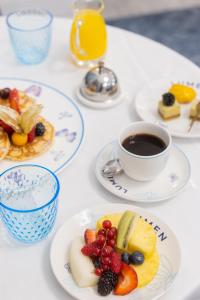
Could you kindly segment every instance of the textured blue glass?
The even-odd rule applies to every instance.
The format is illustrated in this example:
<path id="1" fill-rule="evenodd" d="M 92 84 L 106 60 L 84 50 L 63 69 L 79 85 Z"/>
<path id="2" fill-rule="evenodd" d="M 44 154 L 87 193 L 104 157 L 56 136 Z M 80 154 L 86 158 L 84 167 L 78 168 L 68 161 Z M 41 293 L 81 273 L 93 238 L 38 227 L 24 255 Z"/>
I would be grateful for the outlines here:
<path id="1" fill-rule="evenodd" d="M 11 43 L 13 47 L 16 56 L 19 61 L 24 64 L 37 64 L 43 61 L 47 57 L 51 43 L 52 29 L 52 24 L 53 16 L 48 12 L 44 10 L 36 9 L 29 9 L 25 10 L 12 13 L 7 16 L 7 22 Z"/>
<path id="2" fill-rule="evenodd" d="M 56 218 L 59 189 L 60 189 L 59 182 L 56 176 L 49 170 L 43 167 L 35 165 L 20 165 L 7 170 L 0 177 L 0 202 L 1 216 L 2 220 L 10 234 L 16 239 L 22 242 L 29 243 L 33 243 L 45 238 L 49 233 L 53 227 Z"/>

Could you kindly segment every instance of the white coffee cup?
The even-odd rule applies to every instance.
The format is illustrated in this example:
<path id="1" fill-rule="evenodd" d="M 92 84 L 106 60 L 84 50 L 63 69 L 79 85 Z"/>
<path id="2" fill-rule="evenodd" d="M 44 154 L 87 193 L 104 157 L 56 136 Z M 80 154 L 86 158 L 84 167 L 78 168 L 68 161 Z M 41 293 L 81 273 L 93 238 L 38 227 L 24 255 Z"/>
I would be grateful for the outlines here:
<path id="1" fill-rule="evenodd" d="M 118 142 L 118 153 L 121 164 L 124 171 L 128 176 L 135 180 L 140 181 L 149 181 L 154 179 L 164 168 L 169 157 L 171 145 L 172 143 L 172 139 L 167 129 L 153 123 L 144 121 L 140 121 L 132 123 L 124 129 L 123 129 L 119 135 Z M 165 143 L 166 147 L 163 151 L 155 155 L 147 156 L 142 156 L 134 154 L 128 151 L 124 148 L 122 144 L 127 137 L 138 134 L 150 134 L 155 136 L 161 139 Z"/>

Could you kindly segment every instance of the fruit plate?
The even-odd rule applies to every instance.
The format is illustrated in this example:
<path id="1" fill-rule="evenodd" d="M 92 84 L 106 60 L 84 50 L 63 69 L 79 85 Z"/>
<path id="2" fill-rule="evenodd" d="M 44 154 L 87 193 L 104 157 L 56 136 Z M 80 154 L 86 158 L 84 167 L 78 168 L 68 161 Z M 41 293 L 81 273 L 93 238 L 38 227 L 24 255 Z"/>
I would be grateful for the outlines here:
<path id="1" fill-rule="evenodd" d="M 159 100 L 161 100 L 162 95 L 167 92 L 173 83 L 180 83 L 185 84 L 192 87 L 196 90 L 197 94 L 197 99 L 200 99 L 200 82 L 193 80 L 182 80 L 182 81 L 174 79 L 164 79 L 160 80 L 152 81 L 140 90 L 136 96 L 135 101 L 135 108 L 138 115 L 141 119 L 146 121 L 155 122 L 163 126 L 167 127 L 172 136 L 182 138 L 200 138 L 200 122 L 196 122 L 190 132 L 188 132 L 191 120 L 189 118 L 189 112 L 191 103 L 187 104 L 181 104 L 181 116 L 177 118 L 166 121 L 163 120 L 159 114 L 157 109 Z"/>
<path id="2" fill-rule="evenodd" d="M 132 299 L 137 300 L 153 300 L 157 299 L 167 291 L 174 281 L 180 267 L 181 259 L 181 254 L 179 244 L 176 237 L 170 228 L 158 218 L 147 211 L 133 205 L 115 204 L 104 205 L 98 206 L 84 210 L 70 218 L 57 232 L 52 242 L 50 254 L 50 259 L 52 270 L 57 280 L 64 289 L 72 296 L 76 299 L 83 300 L 93 300 L 102 299 L 102 296 L 98 295 L 97 292 L 96 287 L 83 288 L 79 288 L 74 281 L 70 272 L 70 267 L 68 259 L 69 249 L 71 243 L 75 236 L 83 235 L 86 228 L 95 228 L 96 221 L 102 216 L 119 212 L 123 212 L 126 210 L 131 210 L 137 212 L 149 222 L 152 224 L 157 235 L 158 245 L 158 250 L 160 258 L 160 265 L 158 273 L 150 284 L 143 288 L 137 289 L 131 293 L 123 297 L 124 300 Z M 110 294 L 106 299 L 114 300 L 121 297 Z"/>
<path id="3" fill-rule="evenodd" d="M 15 78 L 0 78 L 0 88 L 10 87 L 11 88 L 16 88 L 26 92 L 29 96 L 34 98 L 36 102 L 42 104 L 43 108 L 42 112 L 42 116 L 46 117 L 53 125 L 55 130 L 55 138 L 54 143 L 50 150 L 44 154 L 28 161 L 27 162 L 41 165 L 50 169 L 56 173 L 60 172 L 76 155 L 82 143 L 84 134 L 84 124 L 82 115 L 77 105 L 66 95 L 60 91 L 46 84 L 35 81 Z M 16 161 L 2 160 L 0 163 L 0 173 L 13 166 L 18 164 Z M 27 164 L 24 161 L 23 164 Z"/>

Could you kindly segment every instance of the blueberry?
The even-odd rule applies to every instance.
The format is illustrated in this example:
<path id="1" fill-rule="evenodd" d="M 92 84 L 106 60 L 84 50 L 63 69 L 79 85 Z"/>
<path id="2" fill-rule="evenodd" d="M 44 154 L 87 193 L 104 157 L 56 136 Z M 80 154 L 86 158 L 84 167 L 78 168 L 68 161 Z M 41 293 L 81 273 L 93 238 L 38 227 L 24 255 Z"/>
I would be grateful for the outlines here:
<path id="1" fill-rule="evenodd" d="M 7 100 L 9 98 L 10 92 L 11 90 L 8 88 L 3 88 L 5 89 L 1 89 L 0 92 L 0 98 L 5 99 L 3 100 Z"/>
<path id="2" fill-rule="evenodd" d="M 144 260 L 144 256 L 141 252 L 137 251 L 133 252 L 129 257 L 129 260 L 131 264 L 135 265 L 139 265 L 143 264 Z"/>
<path id="3" fill-rule="evenodd" d="M 124 263 L 129 264 L 130 264 L 129 258 L 129 254 L 126 252 L 125 252 L 121 254 L 121 259 Z"/>
<path id="4" fill-rule="evenodd" d="M 45 126 L 40 122 L 41 123 L 37 123 L 35 132 L 36 134 L 36 136 L 43 136 L 45 131 Z"/>
<path id="5" fill-rule="evenodd" d="M 175 102 L 175 96 L 173 94 L 168 92 L 168 93 L 163 94 L 162 99 L 164 105 L 167 106 L 172 106 Z"/>

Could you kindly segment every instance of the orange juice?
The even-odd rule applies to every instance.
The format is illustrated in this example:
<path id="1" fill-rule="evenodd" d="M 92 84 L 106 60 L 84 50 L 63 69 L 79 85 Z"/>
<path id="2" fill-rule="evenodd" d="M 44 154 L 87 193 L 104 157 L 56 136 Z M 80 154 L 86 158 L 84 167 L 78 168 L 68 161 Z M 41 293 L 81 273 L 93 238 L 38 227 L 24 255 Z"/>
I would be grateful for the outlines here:
<path id="1" fill-rule="evenodd" d="M 104 19 L 98 10 L 91 9 L 82 9 L 76 13 L 74 19 L 71 30 L 70 45 L 71 51 L 75 59 L 79 61 L 94 61 L 103 57 L 106 51 L 107 45 L 107 40 L 106 27 Z"/>

